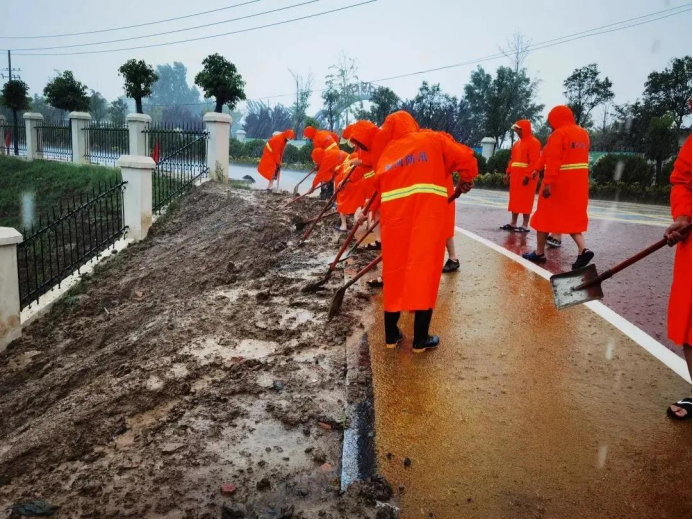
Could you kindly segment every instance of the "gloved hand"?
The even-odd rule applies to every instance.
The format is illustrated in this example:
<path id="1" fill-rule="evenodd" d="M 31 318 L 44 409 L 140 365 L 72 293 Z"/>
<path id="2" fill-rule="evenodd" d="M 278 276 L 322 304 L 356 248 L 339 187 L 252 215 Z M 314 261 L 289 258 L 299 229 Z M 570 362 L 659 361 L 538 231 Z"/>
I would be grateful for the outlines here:
<path id="1" fill-rule="evenodd" d="M 530 178 L 529 177 L 525 175 L 522 182 L 523 186 L 527 186 L 529 183 Z"/>
<path id="2" fill-rule="evenodd" d="M 551 194 L 552 194 L 551 187 L 550 185 L 546 185 L 543 189 L 543 190 L 542 194 L 544 198 L 550 198 Z"/>

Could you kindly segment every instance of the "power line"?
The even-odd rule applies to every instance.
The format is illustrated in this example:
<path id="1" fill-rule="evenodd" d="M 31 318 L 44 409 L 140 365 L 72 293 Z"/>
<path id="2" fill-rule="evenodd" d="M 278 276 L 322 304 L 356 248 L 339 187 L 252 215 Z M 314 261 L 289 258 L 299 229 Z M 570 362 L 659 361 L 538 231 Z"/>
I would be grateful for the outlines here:
<path id="1" fill-rule="evenodd" d="M 310 0 L 302 3 L 283 7 L 275 9 L 243 16 L 196 26 L 157 33 L 98 42 L 46 47 L 23 48 L 11 49 L 14 51 L 31 51 L 86 47 L 94 45 L 101 45 L 153 37 L 189 31 L 228 23 L 241 20 L 248 19 L 264 15 L 291 9 L 318 2 L 322 0 Z"/>
<path id="2" fill-rule="evenodd" d="M 147 26 L 153 25 L 195 17 L 231 9 L 259 2 L 264 0 L 251 0 L 242 3 L 215 9 L 167 19 L 126 26 L 88 31 L 71 33 L 47 35 L 17 36 L 0 36 L 0 39 L 29 39 L 52 38 L 86 35 L 106 32 L 110 32 Z"/>
<path id="3" fill-rule="evenodd" d="M 64 53 L 16 53 L 17 56 L 60 56 L 73 55 L 96 54 L 131 50 L 152 48 L 176 44 L 209 39 L 248 32 L 281 25 L 303 20 L 310 19 L 321 16 L 350 9 L 379 1 L 377 0 L 367 0 L 362 2 L 355 4 L 313 14 L 263 25 L 250 28 L 211 35 L 168 42 L 139 46 L 91 51 L 83 51 Z"/>

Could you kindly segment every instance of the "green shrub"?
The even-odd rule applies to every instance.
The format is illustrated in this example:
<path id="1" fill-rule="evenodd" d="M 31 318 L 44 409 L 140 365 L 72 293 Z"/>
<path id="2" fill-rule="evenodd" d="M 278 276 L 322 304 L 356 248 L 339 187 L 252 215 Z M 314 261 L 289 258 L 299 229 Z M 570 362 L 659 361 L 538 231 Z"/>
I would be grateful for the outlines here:
<path id="1" fill-rule="evenodd" d="M 231 137 L 229 144 L 229 156 L 234 158 L 241 157 L 244 152 L 244 144 L 237 140 Z"/>
<path id="2" fill-rule="evenodd" d="M 600 183 L 592 181 L 590 184 L 590 198 L 594 199 L 609 200 L 617 200 L 634 202 L 664 204 L 668 203 L 671 186 L 667 185 L 661 186 L 644 186 L 639 183 L 612 182 Z"/>
<path id="3" fill-rule="evenodd" d="M 265 141 L 258 139 L 254 140 L 251 140 L 244 143 L 244 148 L 243 155 L 247 157 L 261 158 L 263 150 L 265 146 Z"/>
<path id="4" fill-rule="evenodd" d="M 285 148 L 283 156 L 283 162 L 286 164 L 294 164 L 299 162 L 299 149 L 295 145 L 288 143 Z"/>
<path id="5" fill-rule="evenodd" d="M 599 159 L 593 166 L 591 172 L 591 179 L 596 182 L 602 184 L 621 182 L 627 184 L 639 183 L 643 185 L 649 185 L 653 177 L 654 173 L 653 167 L 642 157 L 637 155 L 615 154 L 606 154 Z"/>
<path id="6" fill-rule="evenodd" d="M 494 173 L 490 173 L 482 174 L 478 175 L 474 182 L 476 187 L 488 189 L 507 189 L 507 186 L 503 182 L 505 174 L 503 173 L 498 172 Z"/>
<path id="7" fill-rule="evenodd" d="M 486 172 L 491 173 L 505 173 L 510 159 L 510 150 L 499 150 L 487 161 Z"/>
<path id="8" fill-rule="evenodd" d="M 662 173 L 657 180 L 657 185 L 661 186 L 665 186 L 670 184 L 670 177 L 673 170 L 673 167 L 676 159 L 674 158 L 664 163 L 662 169 Z"/>
<path id="9" fill-rule="evenodd" d="M 309 142 L 299 149 L 298 162 L 312 165 L 313 163 L 311 156 L 312 150 L 313 152 L 313 147 L 312 142 Z"/>
<path id="10" fill-rule="evenodd" d="M 487 172 L 487 161 L 485 157 L 484 157 L 480 154 L 476 152 L 475 151 L 474 155 L 477 160 L 479 174 L 482 174 Z"/>

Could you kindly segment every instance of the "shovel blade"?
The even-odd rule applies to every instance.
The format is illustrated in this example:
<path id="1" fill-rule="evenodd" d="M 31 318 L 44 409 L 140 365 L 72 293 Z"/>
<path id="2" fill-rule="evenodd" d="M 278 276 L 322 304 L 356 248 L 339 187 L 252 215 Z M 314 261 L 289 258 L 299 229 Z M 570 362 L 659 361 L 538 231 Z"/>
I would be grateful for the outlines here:
<path id="1" fill-rule="evenodd" d="M 310 283 L 306 285 L 302 288 L 302 292 L 312 292 L 317 290 L 328 281 L 332 274 L 332 270 L 328 270 L 328 272 L 319 280 L 315 282 Z"/>
<path id="2" fill-rule="evenodd" d="M 342 286 L 335 293 L 332 300 L 328 313 L 328 321 L 331 321 L 341 308 L 347 287 Z"/>
<path id="3" fill-rule="evenodd" d="M 584 289 L 576 290 L 574 289 L 580 285 L 594 280 L 598 275 L 596 265 L 592 264 L 583 268 L 551 276 L 550 281 L 556 307 L 559 311 L 569 307 L 595 300 L 601 299 L 604 297 L 600 283 Z"/>

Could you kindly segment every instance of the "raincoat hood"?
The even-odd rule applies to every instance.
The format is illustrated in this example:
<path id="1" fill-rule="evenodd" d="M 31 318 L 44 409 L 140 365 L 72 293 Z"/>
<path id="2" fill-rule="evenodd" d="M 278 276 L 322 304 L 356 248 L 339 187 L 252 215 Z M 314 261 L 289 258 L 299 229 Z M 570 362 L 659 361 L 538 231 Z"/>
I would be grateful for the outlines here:
<path id="1" fill-rule="evenodd" d="M 387 146 L 391 141 L 402 138 L 410 134 L 420 131 L 419 125 L 409 113 L 404 111 L 398 111 L 386 117 L 385 121 L 373 140 L 373 148 L 371 152 L 374 168 L 377 164 L 380 157 Z"/>
<path id="2" fill-rule="evenodd" d="M 378 127 L 370 121 L 364 120 L 360 120 L 346 127 L 342 135 L 345 139 L 352 140 L 362 148 L 368 151 L 372 148 L 374 138 L 378 132 Z"/>
<path id="3" fill-rule="evenodd" d="M 532 137 L 532 132 L 531 121 L 524 119 L 518 121 L 513 125 L 513 129 L 518 128 L 521 130 L 522 134 L 521 138 Z"/>
<path id="4" fill-rule="evenodd" d="M 548 124 L 555 130 L 561 127 L 576 124 L 572 110 L 568 106 L 562 105 L 558 105 L 551 110 L 548 115 Z"/>
<path id="5" fill-rule="evenodd" d="M 284 137 L 288 140 L 292 140 L 295 139 L 295 134 L 293 130 L 292 129 L 288 129 L 283 132 Z"/>
<path id="6" fill-rule="evenodd" d="M 315 136 L 316 132 L 315 128 L 311 126 L 308 126 L 304 128 L 303 134 L 306 139 L 312 140 Z"/>

